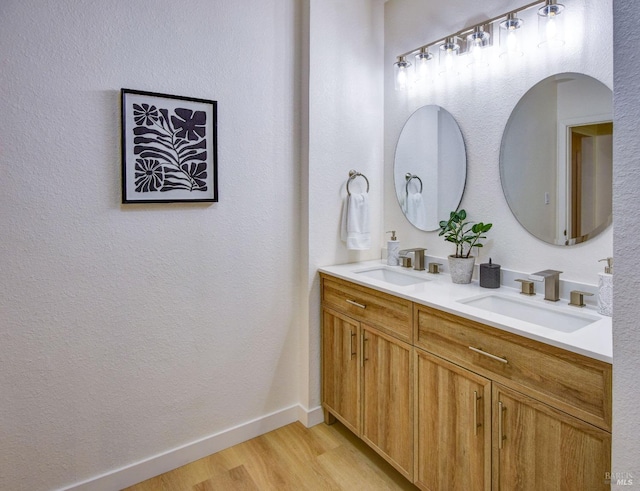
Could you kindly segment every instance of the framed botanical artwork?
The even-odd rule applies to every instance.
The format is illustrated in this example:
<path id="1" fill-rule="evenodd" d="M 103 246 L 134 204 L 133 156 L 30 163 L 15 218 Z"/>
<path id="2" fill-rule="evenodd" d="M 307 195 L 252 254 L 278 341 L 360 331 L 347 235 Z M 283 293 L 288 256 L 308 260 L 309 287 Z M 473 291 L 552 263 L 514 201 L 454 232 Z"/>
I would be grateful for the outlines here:
<path id="1" fill-rule="evenodd" d="M 218 202 L 217 166 L 217 102 L 213 101 L 125 89 L 121 90 L 122 120 L 122 203 Z"/>

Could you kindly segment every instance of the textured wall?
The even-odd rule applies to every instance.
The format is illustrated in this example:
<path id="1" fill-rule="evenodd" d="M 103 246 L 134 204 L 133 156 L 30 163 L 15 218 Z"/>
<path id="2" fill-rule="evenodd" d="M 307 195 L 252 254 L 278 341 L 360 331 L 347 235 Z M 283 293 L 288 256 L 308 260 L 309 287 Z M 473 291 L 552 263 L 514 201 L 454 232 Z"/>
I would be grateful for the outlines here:
<path id="1" fill-rule="evenodd" d="M 640 228 L 637 211 L 640 195 L 640 108 L 638 102 L 640 95 L 638 80 L 640 76 L 640 57 L 637 48 L 640 43 L 640 34 L 637 29 L 640 18 L 640 11 L 636 0 L 615 0 L 614 5 L 614 66 L 615 70 L 614 87 L 614 111 L 615 115 L 614 148 L 614 246 L 615 262 L 614 311 L 614 364 L 613 471 L 620 473 L 633 473 L 634 487 L 622 486 L 614 489 L 640 489 L 640 392 L 638 388 L 638 366 L 640 358 L 640 330 L 638 323 L 640 312 L 637 297 L 640 286 L 640 265 L 635 258 Z"/>
<path id="2" fill-rule="evenodd" d="M 402 246 L 428 247 L 428 254 L 443 257 L 451 253 L 451 248 L 435 232 L 425 233 L 413 228 L 402 214 L 397 202 L 393 186 L 393 165 L 396 143 L 404 122 L 415 109 L 426 104 L 439 104 L 450 112 L 461 127 L 467 150 L 468 166 L 466 189 L 461 206 L 467 209 L 472 220 L 493 222 L 494 226 L 481 256 L 482 261 L 492 258 L 506 268 L 528 272 L 545 268 L 562 269 L 564 278 L 596 284 L 598 272 L 602 269 L 596 260 L 612 255 L 612 227 L 587 243 L 570 247 L 553 246 L 536 239 L 520 226 L 508 207 L 500 185 L 499 157 L 502 134 L 511 112 L 524 93 L 537 82 L 555 73 L 567 71 L 586 73 L 612 87 L 612 51 L 611 0 L 566 0 L 567 26 L 570 30 L 566 46 L 552 54 L 533 46 L 518 63 L 496 62 L 484 71 L 468 71 L 457 77 L 437 76 L 423 88 L 401 93 L 394 91 L 392 66 L 397 55 L 514 8 L 522 6 L 523 2 L 453 0 L 445 3 L 416 0 L 389 0 L 385 5 L 385 190 L 384 228 L 397 230 Z M 538 33 L 534 11 L 525 20 L 525 26 Z"/>
<path id="3" fill-rule="evenodd" d="M 294 0 L 188 1 L 147 0 L 77 1 L 2 0 L 0 8 L 0 242 L 0 489 L 37 491 L 70 484 L 193 441 L 296 403 L 298 349 L 296 308 L 299 207 L 299 2 Z M 218 100 L 220 203 L 210 205 L 120 205 L 119 89 L 123 87 Z"/>
<path id="4" fill-rule="evenodd" d="M 310 0 L 309 21 L 309 131 L 308 174 L 303 184 L 303 199 L 308 200 L 308 224 L 303 240 L 309 245 L 306 249 L 308 297 L 306 306 L 309 324 L 308 339 L 303 345 L 303 356 L 308 357 L 306 364 L 309 371 L 308 386 L 303 386 L 302 400 L 311 408 L 320 403 L 320 344 L 320 294 L 317 267 L 380 257 L 379 238 L 383 236 L 382 230 L 383 172 L 383 0 Z M 346 194 L 345 186 L 350 168 L 365 173 L 370 182 L 370 201 L 372 248 L 368 251 L 348 251 L 339 234 L 343 198 Z M 362 179 L 358 178 L 350 187 L 353 191 L 364 188 Z"/>

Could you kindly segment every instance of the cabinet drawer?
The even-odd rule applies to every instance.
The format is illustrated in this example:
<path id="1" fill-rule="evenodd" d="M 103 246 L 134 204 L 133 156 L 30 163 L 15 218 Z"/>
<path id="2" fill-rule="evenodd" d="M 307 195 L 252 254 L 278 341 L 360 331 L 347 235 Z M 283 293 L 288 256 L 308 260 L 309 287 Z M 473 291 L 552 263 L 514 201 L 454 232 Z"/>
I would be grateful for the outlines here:
<path id="1" fill-rule="evenodd" d="M 415 305 L 415 345 L 478 373 L 518 390 L 525 388 L 538 399 L 603 429 L 611 432 L 611 365 L 606 363 L 478 323 L 444 312 Z"/>
<path id="2" fill-rule="evenodd" d="M 390 335 L 410 343 L 412 342 L 412 302 L 404 299 L 383 293 L 326 275 L 321 275 L 322 281 L 322 301 L 324 306 L 344 313 L 353 318 L 371 325 Z"/>

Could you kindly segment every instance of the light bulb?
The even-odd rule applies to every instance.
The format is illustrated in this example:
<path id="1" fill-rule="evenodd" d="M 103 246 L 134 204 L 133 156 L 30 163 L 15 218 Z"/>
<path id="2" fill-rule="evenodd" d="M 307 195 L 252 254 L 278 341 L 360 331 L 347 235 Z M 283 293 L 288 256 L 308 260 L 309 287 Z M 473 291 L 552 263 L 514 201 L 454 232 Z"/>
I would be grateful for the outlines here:
<path id="1" fill-rule="evenodd" d="M 402 57 L 398 57 L 398 61 L 394 64 L 395 78 L 395 90 L 399 91 L 403 91 L 407 89 L 409 80 L 408 68 L 412 65 L 406 61 L 404 56 L 400 56 Z"/>
<path id="2" fill-rule="evenodd" d="M 474 42 L 472 51 L 474 59 L 476 62 L 480 62 L 482 57 L 482 53 L 481 48 L 482 48 L 482 44 L 480 40 L 476 39 Z"/>
<path id="3" fill-rule="evenodd" d="M 454 52 L 451 48 L 446 50 L 445 59 L 445 67 L 447 71 L 451 70 L 453 68 L 454 58 Z"/>
<path id="4" fill-rule="evenodd" d="M 428 80 L 429 72 L 429 63 L 433 56 L 432 54 L 428 52 L 426 48 L 422 48 L 420 52 L 415 57 L 415 83 L 421 82 Z"/>
<path id="5" fill-rule="evenodd" d="M 500 23 L 500 33 L 501 57 L 517 57 L 523 55 L 520 44 L 521 29 L 524 23 L 522 19 L 517 18 L 515 13 L 511 13 L 507 15 L 506 20 Z"/>
<path id="6" fill-rule="evenodd" d="M 510 29 L 507 36 L 507 52 L 512 53 L 516 52 L 518 47 L 518 43 L 516 34 L 514 29 Z"/>
<path id="7" fill-rule="evenodd" d="M 448 72 L 452 72 L 456 69 L 456 65 L 455 60 L 456 59 L 460 49 L 460 46 L 456 43 L 454 38 L 446 38 L 445 43 L 440 46 L 440 63 L 441 69 L 440 73 L 443 74 Z"/>
<path id="8" fill-rule="evenodd" d="M 557 26 L 554 13 L 550 13 L 546 25 L 545 32 L 546 42 L 552 41 L 556 38 L 557 34 Z"/>
<path id="9" fill-rule="evenodd" d="M 540 8 L 538 12 L 539 36 L 540 41 L 538 47 L 548 46 L 557 47 L 564 44 L 563 35 L 563 26 L 565 15 L 561 15 L 564 9 L 563 5 L 555 3 L 555 0 L 547 0 L 546 5 Z"/>
<path id="10" fill-rule="evenodd" d="M 405 67 L 401 67 L 398 71 L 397 78 L 398 90 L 405 90 L 407 85 L 407 71 Z"/>
<path id="11" fill-rule="evenodd" d="M 419 64 L 417 65 L 418 77 L 419 80 L 426 80 L 427 72 L 428 74 L 428 69 L 426 60 L 421 60 Z"/>
<path id="12" fill-rule="evenodd" d="M 487 53 L 490 45 L 490 34 L 484 31 L 484 27 L 475 27 L 473 33 L 468 36 L 467 40 L 469 44 L 469 52 L 470 58 L 467 65 L 470 66 L 485 66 L 489 64 Z"/>

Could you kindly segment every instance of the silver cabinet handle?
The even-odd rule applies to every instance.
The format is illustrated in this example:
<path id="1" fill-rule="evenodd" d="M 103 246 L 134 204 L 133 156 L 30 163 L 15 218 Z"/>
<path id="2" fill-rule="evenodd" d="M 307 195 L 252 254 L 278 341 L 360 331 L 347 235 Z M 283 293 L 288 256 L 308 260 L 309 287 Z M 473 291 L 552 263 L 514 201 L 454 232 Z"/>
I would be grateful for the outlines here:
<path id="1" fill-rule="evenodd" d="M 349 299 L 346 299 L 346 302 L 357 307 L 364 309 L 366 309 L 366 305 L 364 305 Z"/>
<path id="2" fill-rule="evenodd" d="M 362 351 L 363 365 L 364 368 L 364 362 L 368 361 L 368 358 L 366 357 L 367 343 L 370 340 L 363 335 L 363 347 Z"/>
<path id="3" fill-rule="evenodd" d="M 479 354 L 483 355 L 500 362 L 507 364 L 508 360 L 506 358 L 497 356 L 492 354 L 485 351 L 480 348 L 476 348 L 469 345 L 469 349 Z"/>
<path id="4" fill-rule="evenodd" d="M 503 449 L 503 441 L 505 438 L 503 434 L 503 417 L 504 409 L 502 401 L 498 402 L 499 410 L 498 429 L 499 449 Z"/>
<path id="5" fill-rule="evenodd" d="M 478 427 L 480 426 L 478 423 L 478 402 L 481 398 L 482 397 L 478 397 L 478 392 L 474 391 L 473 395 L 474 413 L 474 435 L 476 435 L 477 437 L 478 431 Z"/>
<path id="6" fill-rule="evenodd" d="M 352 331 L 354 330 L 350 330 L 350 356 L 349 360 L 350 360 L 357 354 L 354 352 L 353 343 L 353 339 L 356 335 L 357 334 Z"/>
<path id="7" fill-rule="evenodd" d="M 366 344 L 364 343 L 368 342 L 368 340 L 365 336 L 365 334 L 364 329 L 361 333 L 361 367 L 365 367 L 365 361 L 368 361 L 368 358 L 366 358 L 366 347 L 365 349 Z"/>

